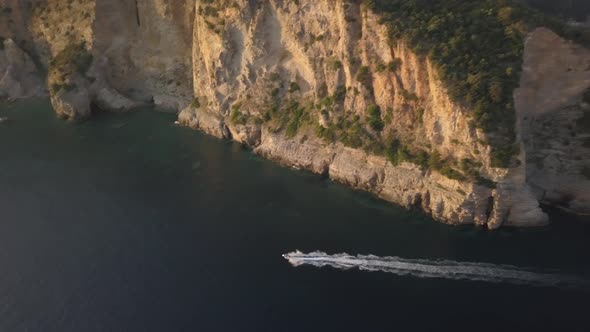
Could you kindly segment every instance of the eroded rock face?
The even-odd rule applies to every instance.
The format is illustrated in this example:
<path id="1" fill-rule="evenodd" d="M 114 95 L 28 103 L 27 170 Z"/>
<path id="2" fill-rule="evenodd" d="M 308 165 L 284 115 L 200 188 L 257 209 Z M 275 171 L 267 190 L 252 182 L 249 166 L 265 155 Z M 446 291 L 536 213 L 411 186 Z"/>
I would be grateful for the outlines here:
<path id="1" fill-rule="evenodd" d="M 99 103 L 108 105 L 111 100 L 115 109 L 126 108 L 132 104 L 117 97 L 117 101 L 112 98 L 113 93 L 123 96 L 130 100 L 155 104 L 163 108 L 179 111 L 192 100 L 192 25 L 194 18 L 195 0 L 177 0 L 76 0 L 72 1 L 52 0 L 22 0 L 18 5 L 19 15 L 26 18 L 23 25 L 29 27 L 29 34 L 19 33 L 11 26 L 9 33 L 21 36 L 35 51 L 40 63 L 50 68 L 52 59 L 69 45 L 84 42 L 87 48 L 94 56 L 95 73 L 91 80 L 101 81 L 98 90 L 89 92 L 93 96 L 100 96 Z"/>
<path id="2" fill-rule="evenodd" d="M 78 120 L 86 118 L 91 115 L 91 100 L 87 89 L 83 87 L 81 88 L 75 88 L 71 90 L 62 90 L 51 96 L 51 102 L 56 114 L 60 117 L 70 120 Z"/>
<path id="3" fill-rule="evenodd" d="M 103 57 L 103 75 L 109 86 L 137 100 L 152 102 L 161 107 L 180 111 L 192 100 L 192 27 L 194 16 L 195 0 L 104 0 L 96 2 L 95 19 L 92 23 L 93 40 L 95 53 Z"/>
<path id="4" fill-rule="evenodd" d="M 195 94 L 201 102 L 202 108 L 223 115 L 230 129 L 234 127 L 229 119 L 233 108 L 250 118 L 263 118 L 271 90 L 283 98 L 318 103 L 325 96 L 333 95 L 344 88 L 341 105 L 318 114 L 318 125 L 327 128 L 334 119 L 357 115 L 363 118 L 369 105 L 378 105 L 382 111 L 391 110 L 393 120 L 385 125 L 384 134 L 392 133 L 412 146 L 424 148 L 458 160 L 468 159 L 482 165 L 478 170 L 481 175 L 498 183 L 496 189 L 449 179 L 433 171 L 423 170 L 412 164 L 393 166 L 383 157 L 372 156 L 361 150 L 346 148 L 340 144 L 328 144 L 316 138 L 312 129 L 304 129 L 291 139 L 262 126 L 260 144 L 255 147 L 255 152 L 288 165 L 330 175 L 333 179 L 373 193 L 385 199 L 407 207 L 419 206 L 439 220 L 453 224 L 474 223 L 496 228 L 506 221 L 511 225 L 520 226 L 544 225 L 548 220 L 527 184 L 524 162 L 518 167 L 508 170 L 491 168 L 485 134 L 476 129 L 467 109 L 452 102 L 431 63 L 426 59 L 415 54 L 401 41 L 389 46 L 384 27 L 378 24 L 378 17 L 358 4 L 350 3 L 346 6 L 336 1 L 300 1 L 299 5 L 289 1 L 270 1 L 265 2 L 237 1 L 238 6 L 227 6 L 212 17 L 202 12 L 195 17 L 194 28 L 193 65 Z M 365 66 L 370 74 L 360 80 L 357 73 Z M 286 92 L 287 88 L 296 85 L 296 92 Z M 257 124 L 245 124 L 256 130 Z"/>
<path id="5" fill-rule="evenodd" d="M 211 112 L 206 110 L 200 110 L 189 106 L 179 113 L 179 122 L 184 125 L 195 129 L 199 129 L 211 135 L 221 138 L 230 138 L 229 132 L 225 124 L 225 120 L 223 116 L 215 112 Z"/>
<path id="6" fill-rule="evenodd" d="M 30 56 L 24 51 L 11 39 L 3 40 L 3 44 L 0 50 L 0 97 L 14 99 L 44 95 L 46 94 L 45 85 L 37 68 Z"/>
<path id="7" fill-rule="evenodd" d="M 518 118 L 526 152 L 526 180 L 534 192 L 537 199 L 547 203 L 560 206 L 572 211 L 586 214 L 590 214 L 590 101 L 583 99 L 583 94 L 590 92 L 590 50 L 565 40 L 548 29 L 539 28 L 530 35 L 526 43 L 521 87 L 515 92 Z"/>
<path id="8" fill-rule="evenodd" d="M 95 92 L 94 102 L 98 108 L 111 111 L 127 111 L 133 109 L 142 105 L 141 102 L 134 101 L 130 99 L 123 96 L 113 89 L 107 86 L 94 86 L 93 89 Z"/>
<path id="9" fill-rule="evenodd" d="M 32 44 L 40 62 L 48 66 L 53 58 L 73 41 L 83 42 L 94 58 L 88 72 L 58 78 L 76 82 L 75 89 L 56 89 L 51 101 L 59 115 L 75 119 L 89 116 L 91 104 L 105 110 L 125 111 L 147 102 L 179 111 L 179 123 L 221 138 L 231 138 L 252 148 L 259 154 L 289 166 L 311 170 L 406 207 L 418 207 L 440 221 L 455 224 L 476 224 L 496 228 L 502 225 L 521 226 L 539 226 L 547 223 L 547 217 L 539 207 L 539 200 L 565 205 L 573 211 L 584 212 L 589 208 L 587 182 L 582 178 L 589 154 L 585 144 L 590 134 L 579 132 L 566 146 L 562 126 L 573 125 L 583 117 L 589 106 L 581 102 L 581 94 L 590 84 L 589 51 L 564 41 L 547 30 L 534 31 L 526 45 L 524 70 L 521 87 L 516 93 L 518 143 L 522 146 L 518 165 L 508 169 L 492 168 L 487 136 L 475 127 L 469 109 L 452 101 L 432 64 L 424 57 L 416 55 L 401 41 L 390 43 L 378 17 L 358 3 L 327 0 L 238 0 L 209 3 L 199 0 L 78 0 L 67 6 L 60 0 L 22 0 L 32 6 L 19 5 L 19 19 L 31 28 L 29 32 L 12 29 L 12 33 Z M 365 119 L 371 105 L 380 107 L 385 125 L 381 133 L 368 128 L 370 137 L 394 136 L 410 146 L 459 161 L 469 159 L 482 177 L 494 182 L 495 186 L 451 179 L 435 171 L 404 162 L 394 166 L 384 157 L 318 138 L 316 126 L 327 130 L 345 118 Z M 277 102 L 281 104 L 295 102 L 312 106 L 313 125 L 305 126 L 290 134 L 266 118 Z M 538 141 L 550 142 L 551 148 L 539 147 Z M 549 131 L 538 124 L 552 122 Z M 550 131 L 560 141 L 546 137 Z"/>

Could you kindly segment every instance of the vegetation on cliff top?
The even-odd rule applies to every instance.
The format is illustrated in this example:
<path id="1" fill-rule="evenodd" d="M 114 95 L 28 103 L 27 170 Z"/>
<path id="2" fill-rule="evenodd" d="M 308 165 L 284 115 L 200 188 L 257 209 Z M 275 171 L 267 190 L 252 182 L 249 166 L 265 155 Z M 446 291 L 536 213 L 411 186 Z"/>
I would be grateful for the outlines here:
<path id="1" fill-rule="evenodd" d="M 584 44 L 590 44 L 590 35 L 569 27 L 558 20 L 549 18 L 521 4 L 507 0 L 364 0 L 367 6 L 382 17 L 381 22 L 388 27 L 391 42 L 402 39 L 418 54 L 427 55 L 437 67 L 440 76 L 447 86 L 449 94 L 455 101 L 464 104 L 473 110 L 473 116 L 478 127 L 489 133 L 492 149 L 492 164 L 496 167 L 509 167 L 513 156 L 518 150 L 514 145 L 515 134 L 514 127 L 515 118 L 513 92 L 518 86 L 524 48 L 524 36 L 533 28 L 539 26 L 547 26 L 569 39 L 573 39 Z"/>

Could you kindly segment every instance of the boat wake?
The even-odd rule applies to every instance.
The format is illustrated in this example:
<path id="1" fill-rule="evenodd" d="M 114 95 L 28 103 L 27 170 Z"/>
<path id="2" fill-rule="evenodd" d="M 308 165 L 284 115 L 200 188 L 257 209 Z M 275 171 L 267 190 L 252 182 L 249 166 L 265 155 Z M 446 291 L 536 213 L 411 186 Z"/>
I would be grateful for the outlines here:
<path id="1" fill-rule="evenodd" d="M 514 266 L 483 263 L 461 262 L 446 260 L 409 259 L 395 257 L 380 257 L 372 255 L 351 255 L 344 253 L 332 255 L 318 251 L 307 253 L 296 251 L 282 255 L 294 266 L 309 265 L 317 267 L 329 266 L 339 269 L 346 269 L 357 268 L 364 271 L 379 271 L 398 275 L 425 278 L 442 278 L 460 280 L 468 280 L 499 283 L 505 283 L 536 286 L 581 289 L 590 291 L 590 280 L 575 276 L 550 273 L 543 273 Z"/>

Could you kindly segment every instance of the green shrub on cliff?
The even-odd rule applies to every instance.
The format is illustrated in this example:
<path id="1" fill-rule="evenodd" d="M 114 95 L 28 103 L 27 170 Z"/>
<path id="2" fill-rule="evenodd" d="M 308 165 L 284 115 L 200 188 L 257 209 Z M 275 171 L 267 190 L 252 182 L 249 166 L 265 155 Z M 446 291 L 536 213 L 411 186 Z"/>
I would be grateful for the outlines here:
<path id="1" fill-rule="evenodd" d="M 327 63 L 327 67 L 332 71 L 336 71 L 342 68 L 342 63 L 339 59 L 335 58 L 330 58 Z"/>
<path id="2" fill-rule="evenodd" d="M 363 84 L 364 86 L 369 87 L 371 84 L 371 75 L 370 68 L 367 66 L 361 66 L 358 70 L 355 77 L 357 81 Z"/>
<path id="3" fill-rule="evenodd" d="M 517 144 L 510 144 L 500 147 L 496 147 L 492 150 L 491 155 L 491 163 L 492 167 L 505 167 L 510 164 L 513 156 L 518 154 L 520 150 Z"/>
<path id="4" fill-rule="evenodd" d="M 291 82 L 289 86 L 289 93 L 294 93 L 301 90 L 301 89 L 297 82 Z"/>
<path id="5" fill-rule="evenodd" d="M 51 60 L 48 72 L 48 83 L 50 92 L 54 94 L 62 90 L 70 91 L 76 88 L 76 85 L 71 81 L 71 77 L 77 74 L 85 76 L 93 61 L 93 56 L 86 48 L 85 42 L 78 43 L 73 43 L 69 44 Z"/>
<path id="6" fill-rule="evenodd" d="M 344 101 L 345 100 L 347 91 L 345 86 L 343 85 L 339 85 L 334 93 L 333 98 L 334 101 L 340 103 Z"/>
<path id="7" fill-rule="evenodd" d="M 93 58 L 92 54 L 86 49 L 86 43 L 83 41 L 79 43 L 70 43 L 60 52 L 56 56 L 50 63 L 50 70 L 58 70 L 63 75 L 70 75 L 77 72 L 82 75 L 86 74 L 92 64 Z"/>
<path id="8" fill-rule="evenodd" d="M 295 99 L 281 100 L 277 96 L 274 100 L 270 101 L 263 112 L 261 121 L 268 123 L 270 128 L 275 132 L 284 131 L 286 137 L 291 138 L 295 137 L 301 128 L 310 124 L 313 122 L 310 113 L 311 106 L 307 105 L 307 106 L 302 105 Z M 230 116 L 233 123 L 233 117 L 239 121 L 244 115 L 234 113 L 238 110 L 234 110 Z"/>
<path id="9" fill-rule="evenodd" d="M 378 105 L 372 105 L 367 108 L 366 115 L 366 120 L 369 125 L 373 130 L 378 131 L 382 131 L 384 127 L 384 123 L 382 119 L 381 118 L 381 111 Z"/>
<path id="10" fill-rule="evenodd" d="M 329 124 L 327 128 L 323 127 L 318 124 L 316 127 L 316 133 L 318 137 L 322 138 L 325 142 L 330 143 L 337 141 L 348 147 L 362 149 L 367 152 L 378 155 L 383 154 L 383 146 L 381 140 L 374 137 L 368 132 L 361 118 L 357 115 L 352 115 L 354 116 L 340 118 L 336 124 Z"/>
<path id="11" fill-rule="evenodd" d="M 497 187 L 497 183 L 484 177 L 478 176 L 476 179 L 476 183 L 483 186 L 487 187 L 491 189 L 495 189 Z"/>
<path id="12" fill-rule="evenodd" d="M 386 67 L 388 71 L 393 72 L 397 71 L 401 65 L 401 59 L 397 58 L 395 58 L 395 59 L 389 62 Z"/>
<path id="13" fill-rule="evenodd" d="M 201 105 L 200 101 L 198 97 L 194 97 L 190 105 L 192 109 L 197 109 L 201 107 Z"/>
<path id="14" fill-rule="evenodd" d="M 299 129 L 302 125 L 304 113 L 304 109 L 302 108 L 297 108 L 291 115 L 286 127 L 285 134 L 288 138 L 293 138 L 297 133 Z"/>
<path id="15" fill-rule="evenodd" d="M 353 148 L 363 148 L 364 142 L 366 138 L 370 138 L 361 124 L 359 116 L 355 116 L 351 121 L 340 121 L 337 126 L 340 130 L 338 138 L 345 146 Z"/>
<path id="16" fill-rule="evenodd" d="M 240 112 L 239 108 L 233 108 L 230 114 L 230 122 L 235 125 L 244 125 L 247 123 L 248 119 L 246 115 Z"/>
<path id="17" fill-rule="evenodd" d="M 429 161 L 431 157 L 426 151 L 420 149 L 416 149 L 412 150 L 410 147 L 403 144 L 397 139 L 389 138 L 385 145 L 385 149 L 384 153 L 386 157 L 394 166 L 398 165 L 403 162 L 407 162 L 415 164 L 424 168 L 429 168 Z"/>

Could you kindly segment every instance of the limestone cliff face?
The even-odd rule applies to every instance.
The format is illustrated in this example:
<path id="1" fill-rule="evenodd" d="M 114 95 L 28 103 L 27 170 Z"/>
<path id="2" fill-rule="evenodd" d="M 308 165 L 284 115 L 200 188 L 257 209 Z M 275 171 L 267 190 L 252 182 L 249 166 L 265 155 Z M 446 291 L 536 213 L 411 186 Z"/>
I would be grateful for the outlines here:
<path id="1" fill-rule="evenodd" d="M 57 0 L 37 1 L 33 6 L 32 28 L 38 53 L 43 62 L 50 66 L 50 61 L 70 44 L 83 41 L 94 57 L 89 93 L 90 102 L 99 104 L 106 108 L 127 109 L 138 105 L 124 99 L 122 95 L 141 102 L 152 102 L 165 108 L 177 109 L 192 99 L 191 50 L 192 21 L 194 14 L 194 1 L 151 0 L 111 1 L 76 0 L 69 2 Z"/>
<path id="2" fill-rule="evenodd" d="M 236 0 L 232 1 L 170 0 L 74 0 L 70 2 L 55 0 L 0 1 L 0 5 L 19 7 L 14 11 L 28 29 L 0 25 L 3 35 L 24 40 L 38 67 L 48 68 L 52 102 L 58 114 L 74 119 L 89 116 L 92 109 L 127 110 L 143 103 L 152 102 L 165 108 L 180 110 L 179 122 L 219 137 L 230 138 L 248 145 L 257 153 L 290 166 L 311 170 L 407 207 L 418 207 L 442 222 L 455 224 L 534 226 L 546 224 L 548 218 L 539 207 L 539 201 L 566 203 L 574 211 L 587 211 L 589 204 L 583 175 L 588 165 L 585 141 L 588 135 L 581 132 L 569 147 L 544 149 L 533 143 L 547 133 L 529 113 L 547 116 L 556 131 L 561 130 L 561 120 L 573 122 L 582 117 L 588 105 L 580 101 L 584 89 L 588 87 L 588 51 L 557 38 L 553 42 L 580 66 L 562 68 L 569 60 L 552 56 L 538 45 L 552 33 L 545 31 L 533 33 L 527 42 L 522 86 L 516 93 L 519 138 L 522 147 L 518 163 L 507 169 L 492 168 L 488 137 L 476 127 L 468 109 L 451 100 L 433 65 L 425 57 L 416 55 L 401 41 L 390 43 L 378 16 L 356 1 L 308 0 Z M 441 159 L 453 161 L 451 168 L 465 168 L 486 181 L 458 178 L 406 162 L 394 165 L 384 157 L 370 152 L 372 142 L 382 142 L 391 137 L 410 149 L 440 155 Z M 79 43 L 93 57 L 88 68 L 61 66 L 59 60 L 70 54 L 70 45 Z M 546 102 L 542 112 L 536 102 L 539 95 L 564 97 L 554 105 Z M 549 80 L 535 76 L 550 63 L 559 62 Z M 562 176 L 571 176 L 581 183 L 564 189 Z M 378 125 L 370 125 L 371 110 L 380 109 Z M 328 139 L 333 131 L 340 131 L 347 141 Z M 555 94 L 546 94 L 548 86 L 555 88 Z M 561 80 L 558 88 L 551 79 Z M 546 160 L 538 167 L 537 159 Z"/>
<path id="3" fill-rule="evenodd" d="M 526 183 L 523 166 L 507 170 L 490 168 L 489 151 L 485 135 L 477 129 L 468 115 L 469 111 L 451 101 L 432 64 L 426 59 L 415 54 L 401 41 L 391 45 L 387 41 L 385 28 L 378 23 L 378 17 L 359 4 L 326 1 L 273 1 L 261 2 L 237 1 L 238 5 L 209 15 L 205 12 L 195 18 L 193 58 L 196 94 L 201 108 L 188 107 L 179 115 L 182 122 L 218 136 L 230 137 L 252 146 L 257 153 L 287 164 L 327 174 L 333 179 L 372 192 L 385 199 L 406 206 L 419 206 L 438 220 L 455 224 L 471 223 L 486 224 L 493 229 L 503 223 L 522 226 L 544 224 L 547 219 Z M 294 138 L 286 138 L 284 134 L 261 122 L 272 91 L 283 99 L 318 102 L 326 96 L 334 95 L 340 89 L 344 91 L 339 104 L 321 108 L 312 116 L 322 127 L 356 115 L 363 119 L 370 104 L 389 112 L 382 135 L 391 134 L 409 144 L 458 160 L 468 159 L 476 163 L 481 175 L 498 183 L 495 189 L 464 181 L 452 180 L 434 171 L 428 171 L 409 163 L 393 166 L 384 157 L 374 156 L 360 150 L 345 147 L 339 143 L 327 143 L 317 138 L 312 130 L 303 128 Z M 251 120 L 237 124 L 229 120 L 232 109 Z M 359 78 L 359 71 L 368 68 L 366 77 Z M 298 87 L 297 92 L 288 92 L 293 84 Z"/>

